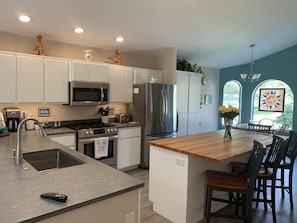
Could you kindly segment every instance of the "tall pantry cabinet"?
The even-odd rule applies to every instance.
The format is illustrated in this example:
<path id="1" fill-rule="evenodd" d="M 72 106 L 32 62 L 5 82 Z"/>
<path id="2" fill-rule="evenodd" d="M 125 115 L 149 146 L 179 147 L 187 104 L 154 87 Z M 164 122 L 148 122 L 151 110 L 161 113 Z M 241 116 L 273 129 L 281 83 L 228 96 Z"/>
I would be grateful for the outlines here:
<path id="1" fill-rule="evenodd" d="M 201 83 L 201 74 L 197 73 L 181 71 L 176 71 L 177 96 L 177 101 L 178 123 L 178 128 L 177 135 L 180 136 L 194 134 L 200 132 L 200 105 Z"/>

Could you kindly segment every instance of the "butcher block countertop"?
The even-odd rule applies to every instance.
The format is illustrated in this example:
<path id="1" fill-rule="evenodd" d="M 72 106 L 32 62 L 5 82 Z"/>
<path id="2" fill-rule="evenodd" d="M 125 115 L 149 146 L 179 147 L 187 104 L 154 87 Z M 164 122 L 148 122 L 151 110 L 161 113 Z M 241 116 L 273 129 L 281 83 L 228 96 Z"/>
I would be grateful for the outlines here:
<path id="1" fill-rule="evenodd" d="M 270 145 L 272 141 L 272 135 L 268 134 L 257 133 L 241 130 L 232 129 L 232 140 L 224 140 L 224 130 L 191 135 L 178 137 L 174 138 L 168 138 L 153 140 L 149 142 L 152 145 L 160 147 L 193 156 L 218 162 L 225 162 L 236 157 L 244 155 L 249 153 L 252 149 L 254 140 L 261 142 L 265 146 Z"/>

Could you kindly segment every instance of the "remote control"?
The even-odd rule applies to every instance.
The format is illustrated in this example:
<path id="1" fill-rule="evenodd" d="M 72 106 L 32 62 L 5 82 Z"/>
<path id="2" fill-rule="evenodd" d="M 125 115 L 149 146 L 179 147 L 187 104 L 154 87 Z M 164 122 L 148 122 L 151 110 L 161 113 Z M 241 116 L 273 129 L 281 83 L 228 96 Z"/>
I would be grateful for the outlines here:
<path id="1" fill-rule="evenodd" d="M 67 198 L 67 195 L 59 193 L 50 192 L 48 193 L 44 193 L 40 195 L 40 197 L 48 199 L 50 199 L 61 202 L 66 202 Z"/>

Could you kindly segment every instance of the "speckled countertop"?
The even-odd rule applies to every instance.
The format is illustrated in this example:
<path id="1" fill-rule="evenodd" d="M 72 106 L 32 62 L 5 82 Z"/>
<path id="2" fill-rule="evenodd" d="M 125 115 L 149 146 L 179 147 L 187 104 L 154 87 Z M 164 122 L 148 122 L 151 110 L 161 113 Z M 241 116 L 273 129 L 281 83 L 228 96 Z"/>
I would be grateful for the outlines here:
<path id="1" fill-rule="evenodd" d="M 41 171 L 36 170 L 24 160 L 20 166 L 15 166 L 15 160 L 11 158 L 12 151 L 16 146 L 16 133 L 12 133 L 8 136 L 0 137 L 0 222 L 10 223 L 21 222 L 34 222 L 48 218 L 93 203 L 133 190 L 143 187 L 143 182 L 86 156 L 70 149 L 45 137 L 40 137 L 37 130 L 22 132 L 22 143 L 24 152 L 43 150 L 48 149 L 59 148 L 73 155 L 84 162 L 85 164 L 59 169 L 53 169 Z M 68 199 L 66 203 L 61 203 L 40 198 L 40 194 L 45 192 L 58 192 L 68 195 Z M 69 129 L 60 128 L 55 130 L 47 130 L 48 134 L 65 133 L 69 133 Z"/>

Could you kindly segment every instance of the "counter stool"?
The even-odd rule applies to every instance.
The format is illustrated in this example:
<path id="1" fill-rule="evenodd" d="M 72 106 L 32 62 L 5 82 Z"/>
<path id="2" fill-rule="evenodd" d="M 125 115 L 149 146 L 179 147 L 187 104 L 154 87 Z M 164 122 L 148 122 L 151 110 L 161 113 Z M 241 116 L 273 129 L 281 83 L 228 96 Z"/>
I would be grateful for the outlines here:
<path id="1" fill-rule="evenodd" d="M 246 222 L 251 223 L 252 221 L 252 195 L 254 190 L 255 182 L 259 170 L 261 166 L 262 161 L 265 151 L 262 144 L 254 140 L 254 145 L 247 164 L 243 174 L 237 174 L 225 172 L 217 171 L 207 170 L 207 191 L 205 212 L 206 222 L 209 223 L 210 217 L 215 216 L 230 218 L 237 218 L 242 219 Z M 240 216 L 235 212 L 234 215 L 214 213 L 211 213 L 211 201 L 216 201 L 235 205 L 237 209 L 238 205 L 242 206 L 242 216 Z M 213 191 L 224 191 L 228 193 L 236 193 L 236 200 L 225 199 L 219 198 L 213 196 Z"/>
<path id="2" fill-rule="evenodd" d="M 297 132 L 291 131 L 290 132 L 290 133 L 288 141 L 286 147 L 286 152 L 284 157 L 281 163 L 280 164 L 279 168 L 281 172 L 280 178 L 275 179 L 281 182 L 280 186 L 276 186 L 276 188 L 281 188 L 282 192 L 282 198 L 284 198 L 285 191 L 289 194 L 290 198 L 291 209 L 292 207 L 293 209 L 293 185 L 292 187 L 293 181 L 292 179 L 293 175 L 293 170 L 294 164 L 297 154 Z M 287 184 L 285 184 L 285 170 L 288 170 L 288 173 L 289 179 Z"/>
<path id="3" fill-rule="evenodd" d="M 286 151 L 286 143 L 284 139 L 278 136 L 274 135 L 273 138 L 272 144 L 270 148 L 263 164 L 263 166 L 259 172 L 257 178 L 257 185 L 255 190 L 257 191 L 257 198 L 253 200 L 257 201 L 256 202 L 256 207 L 258 207 L 258 203 L 260 202 L 264 202 L 265 211 L 267 208 L 267 204 L 271 205 L 273 217 L 273 222 L 276 222 L 275 203 L 275 198 L 276 180 L 277 176 L 276 176 L 278 168 L 280 167 L 280 163 L 283 158 Z M 267 189 L 269 186 L 271 193 L 270 199 L 267 198 Z M 260 199 L 260 194 L 262 191 L 263 195 Z"/>

